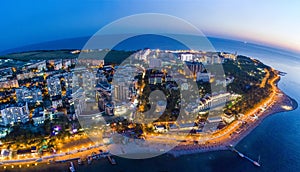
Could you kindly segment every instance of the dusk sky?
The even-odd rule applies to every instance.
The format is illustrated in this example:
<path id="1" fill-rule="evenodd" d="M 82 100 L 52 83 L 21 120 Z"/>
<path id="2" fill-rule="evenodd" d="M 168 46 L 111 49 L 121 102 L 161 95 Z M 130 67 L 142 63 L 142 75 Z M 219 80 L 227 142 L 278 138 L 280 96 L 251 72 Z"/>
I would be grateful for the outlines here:
<path id="1" fill-rule="evenodd" d="M 113 0 L 100 1 L 92 0 L 67 0 L 63 1 L 53 0 L 45 0 L 41 1 L 33 0 L 18 0 L 1 2 L 1 28 L 0 51 L 21 46 L 48 41 L 86 36 L 91 36 L 104 26 L 117 19 L 131 15 L 141 13 L 160 13 L 172 15 L 186 20 L 196 26 L 204 33 L 209 36 L 218 37 L 250 42 L 279 47 L 300 52 L 300 36 L 299 32 L 300 24 L 299 20 L 300 16 L 300 1 L 296 0 L 285 1 L 281 0 L 244 0 L 240 1 L 236 0 L 200 0 L 196 1 L 160 0 L 121 0 L 117 1 Z"/>

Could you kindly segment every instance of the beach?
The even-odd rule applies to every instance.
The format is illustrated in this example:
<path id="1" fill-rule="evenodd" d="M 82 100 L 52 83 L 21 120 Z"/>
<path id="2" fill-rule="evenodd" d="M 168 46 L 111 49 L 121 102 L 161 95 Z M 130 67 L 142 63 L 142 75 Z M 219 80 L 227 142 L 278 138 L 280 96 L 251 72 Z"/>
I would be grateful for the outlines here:
<path id="1" fill-rule="evenodd" d="M 259 115 L 258 119 L 248 125 L 239 133 L 235 133 L 231 135 L 231 137 L 227 140 L 221 143 L 214 143 L 216 144 L 209 143 L 204 145 L 194 144 L 183 144 L 176 147 L 167 153 L 175 157 L 180 157 L 178 156 L 184 155 L 200 153 L 213 151 L 228 150 L 227 146 L 231 145 L 235 146 L 236 145 L 260 124 L 263 120 L 271 115 L 273 115 L 282 112 L 290 111 L 296 109 L 298 106 L 297 102 L 293 99 L 288 96 L 281 91 L 279 91 L 277 95 L 275 103 Z M 282 108 L 286 106 L 292 107 L 291 109 L 287 110 L 284 108 Z"/>

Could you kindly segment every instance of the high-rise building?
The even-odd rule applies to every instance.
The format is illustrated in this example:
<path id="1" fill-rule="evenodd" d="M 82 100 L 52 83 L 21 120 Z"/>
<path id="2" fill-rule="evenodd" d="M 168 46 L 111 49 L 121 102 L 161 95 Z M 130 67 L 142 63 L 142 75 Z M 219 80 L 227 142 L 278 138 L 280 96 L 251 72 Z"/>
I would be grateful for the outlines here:
<path id="1" fill-rule="evenodd" d="M 57 77 L 51 77 L 47 79 L 47 82 L 48 92 L 50 96 L 51 97 L 52 97 L 56 96 L 61 95 L 61 86 L 60 79 Z"/>
<path id="2" fill-rule="evenodd" d="M 74 103 L 75 112 L 75 116 L 77 117 L 83 112 L 86 107 L 85 94 L 83 89 L 81 88 L 72 93 L 72 100 L 71 98 L 70 103 Z"/>
<path id="3" fill-rule="evenodd" d="M 87 71 L 82 74 L 82 85 L 87 98 L 92 99 L 96 98 L 95 97 L 95 90 L 96 82 L 96 78 L 94 74 L 95 73 L 89 72 Z"/>
<path id="4" fill-rule="evenodd" d="M 125 101 L 129 98 L 129 87 L 125 82 L 121 82 L 121 83 L 118 84 L 120 85 L 114 85 L 114 90 L 113 95 L 115 100 L 122 101 L 126 102 Z"/>

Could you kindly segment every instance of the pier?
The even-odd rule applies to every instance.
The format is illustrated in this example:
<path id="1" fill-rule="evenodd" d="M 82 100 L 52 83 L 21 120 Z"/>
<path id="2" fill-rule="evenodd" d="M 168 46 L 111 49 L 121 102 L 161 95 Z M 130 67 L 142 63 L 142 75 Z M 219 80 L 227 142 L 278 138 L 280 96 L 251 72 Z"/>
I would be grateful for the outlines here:
<path id="1" fill-rule="evenodd" d="M 74 166 L 73 162 L 70 162 L 70 167 L 69 168 L 71 172 L 75 172 L 76 171 Z"/>
<path id="2" fill-rule="evenodd" d="M 113 157 L 112 159 L 110 155 L 107 156 L 107 157 L 109 161 L 112 165 L 115 165 L 116 163 L 115 159 Z"/>
<path id="3" fill-rule="evenodd" d="M 247 156 L 240 152 L 231 145 L 229 146 L 228 146 L 230 150 L 236 153 L 241 157 L 244 158 L 252 163 L 256 166 L 260 167 L 262 165 L 259 164 L 259 160 L 257 161 L 253 160 Z"/>

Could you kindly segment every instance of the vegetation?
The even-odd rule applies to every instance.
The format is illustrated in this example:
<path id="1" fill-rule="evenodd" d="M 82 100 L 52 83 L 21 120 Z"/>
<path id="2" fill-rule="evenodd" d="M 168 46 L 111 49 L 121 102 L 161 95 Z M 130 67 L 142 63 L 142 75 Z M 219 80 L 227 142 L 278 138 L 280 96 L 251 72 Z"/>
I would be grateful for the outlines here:
<path id="1" fill-rule="evenodd" d="M 240 113 L 244 113 L 252 108 L 260 102 L 270 94 L 271 88 L 270 83 L 269 85 L 268 81 L 264 87 L 260 87 L 261 82 L 266 75 L 265 69 L 271 73 L 268 80 L 276 75 L 271 70 L 271 68 L 256 60 L 243 56 L 238 56 L 236 61 L 231 61 L 233 60 L 226 61 L 223 65 L 226 76 L 234 76 L 234 83 L 229 84 L 227 88 L 229 92 L 236 93 L 243 96 L 234 102 L 230 102 L 227 106 L 225 113 L 228 114 L 232 114 L 236 115 Z"/>

